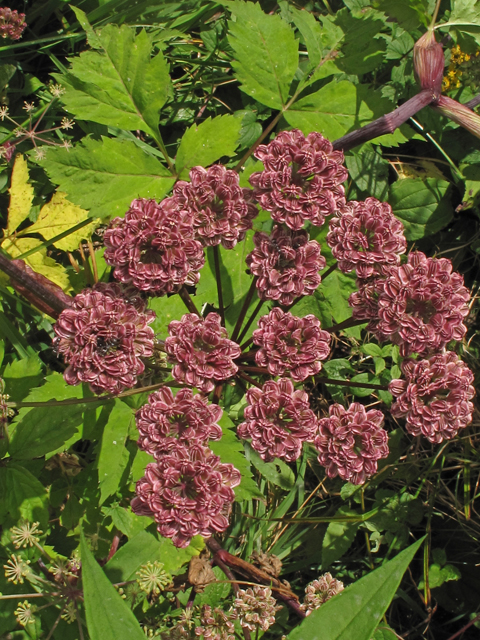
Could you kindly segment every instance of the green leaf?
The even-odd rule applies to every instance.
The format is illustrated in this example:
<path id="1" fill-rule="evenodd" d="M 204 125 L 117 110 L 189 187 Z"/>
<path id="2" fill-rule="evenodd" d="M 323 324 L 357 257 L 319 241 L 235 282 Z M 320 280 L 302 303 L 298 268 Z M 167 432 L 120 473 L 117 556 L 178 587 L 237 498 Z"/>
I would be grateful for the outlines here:
<path id="1" fill-rule="evenodd" d="M 354 640 L 370 640 L 376 628 L 394 596 L 404 573 L 424 539 L 422 538 L 389 561 L 348 587 L 342 592 L 311 613 L 306 619 L 289 634 L 289 640 Z"/>
<path id="2" fill-rule="evenodd" d="M 371 640 L 397 640 L 398 638 L 397 634 L 392 631 L 389 627 L 381 626 L 376 629 L 374 634 Z"/>
<path id="3" fill-rule="evenodd" d="M 389 17 L 394 19 L 398 24 L 408 31 L 419 28 L 421 24 L 428 26 L 429 6 L 428 0 L 375 0 L 374 6 L 380 10 L 386 13 Z"/>
<path id="4" fill-rule="evenodd" d="M 29 182 L 29 174 L 27 162 L 22 154 L 18 154 L 15 159 L 11 179 L 11 185 L 9 190 L 10 196 L 10 201 L 8 215 L 7 228 L 5 233 L 6 237 L 10 236 L 29 215 L 34 195 L 34 188 Z"/>
<path id="5" fill-rule="evenodd" d="M 295 25 L 298 29 L 304 40 L 306 45 L 309 59 L 309 64 L 305 70 L 307 74 L 320 65 L 325 47 L 323 40 L 324 30 L 321 23 L 317 21 L 314 14 L 304 9 L 300 10 L 292 5 L 289 8 Z M 343 36 L 343 32 L 339 31 L 339 41 Z"/>
<path id="6" fill-rule="evenodd" d="M 245 453 L 247 458 L 266 480 L 287 491 L 292 489 L 295 484 L 295 475 L 289 466 L 281 460 L 277 458 L 273 461 L 268 463 L 263 461 L 257 452 L 253 449 L 249 443 L 245 443 Z"/>
<path id="7" fill-rule="evenodd" d="M 331 140 L 338 139 L 351 129 L 360 127 L 371 118 L 372 112 L 363 101 L 359 103 L 357 99 L 357 87 L 352 83 L 344 80 L 339 82 L 332 81 L 316 92 L 298 100 L 284 115 L 288 123 L 293 127 L 301 129 L 305 135 L 315 130 Z"/>
<path id="8" fill-rule="evenodd" d="M 449 28 L 449 32 L 458 38 L 458 34 L 469 34 L 474 37 L 475 41 L 480 45 L 480 7 L 477 0 L 452 0 L 451 4 L 452 10 L 447 25 L 453 23 Z"/>
<path id="9" fill-rule="evenodd" d="M 383 201 L 386 197 L 388 192 L 389 164 L 375 148 L 368 147 L 345 157 L 345 162 L 351 178 L 355 183 L 359 190 L 367 193 L 369 197 L 371 196 Z"/>
<path id="10" fill-rule="evenodd" d="M 180 178 L 187 179 L 189 170 L 195 166 L 207 167 L 224 156 L 234 156 L 237 145 L 242 122 L 240 118 L 230 115 L 223 115 L 213 119 L 209 118 L 198 125 L 194 124 L 186 131 L 180 143 L 176 158 L 176 169 Z"/>
<path id="11" fill-rule="evenodd" d="M 17 402 L 25 398 L 30 389 L 37 387 L 42 379 L 42 363 L 37 356 L 32 356 L 19 360 L 14 360 L 5 367 L 3 377 L 7 386 L 7 392 L 10 397 L 11 401 Z"/>
<path id="12" fill-rule="evenodd" d="M 179 295 L 173 295 L 168 297 L 163 297 L 151 298 L 149 301 L 149 308 L 156 312 L 156 317 L 151 326 L 157 335 L 163 339 L 167 336 L 167 330 L 169 323 L 173 320 L 180 320 L 182 316 L 189 312 Z M 203 269 L 202 273 L 201 277 L 203 277 Z"/>
<path id="13" fill-rule="evenodd" d="M 367 9 L 356 15 L 347 9 L 342 9 L 335 15 L 335 23 L 346 35 L 341 51 L 342 55 L 336 59 L 337 66 L 347 74 L 361 75 L 375 70 L 383 61 L 386 43 L 383 38 L 376 37 L 385 26 L 384 21 L 379 13 L 370 9 Z"/>
<path id="14" fill-rule="evenodd" d="M 212 441 L 208 444 L 214 454 L 220 457 L 222 463 L 230 463 L 239 471 L 242 477 L 241 484 L 234 489 L 236 502 L 253 498 L 264 498 L 263 494 L 258 488 L 253 479 L 250 469 L 250 465 L 245 455 L 243 446 L 233 430 L 234 424 L 225 412 L 218 423 L 222 427 L 223 435 L 221 441 Z"/>
<path id="15" fill-rule="evenodd" d="M 87 138 L 70 150 L 58 147 L 49 147 L 45 159 L 40 162 L 54 183 L 58 184 L 70 201 L 90 211 L 90 216 L 103 218 L 118 215 L 124 215 L 132 200 L 140 197 L 162 199 L 174 184 L 174 180 L 166 168 L 154 157 L 147 154 L 132 142 L 103 137 L 100 141 Z"/>
<path id="16" fill-rule="evenodd" d="M 43 528 L 47 526 L 49 518 L 48 507 L 48 494 L 43 484 L 24 467 L 10 462 L 7 466 L 0 467 L 0 519 L 2 523 L 7 513 L 15 521 L 21 519 L 31 522 L 39 521 Z"/>
<path id="17" fill-rule="evenodd" d="M 443 180 L 431 178 L 424 179 L 418 178 L 399 180 L 391 185 L 389 202 L 395 215 L 403 222 L 405 229 L 405 236 L 409 241 L 416 240 L 428 235 L 435 233 L 444 227 L 452 220 L 454 212 L 447 192 L 449 183 Z"/>
<path id="18" fill-rule="evenodd" d="M 347 552 L 354 540 L 360 523 L 350 522 L 331 522 L 328 526 L 322 544 L 322 570 L 326 569 L 334 562 L 339 559 Z M 359 516 L 356 512 L 352 511 L 345 507 L 341 507 L 334 515 L 339 516 L 347 515 L 352 516 Z"/>
<path id="19" fill-rule="evenodd" d="M 139 516 L 130 511 L 117 503 L 109 507 L 104 507 L 101 512 L 111 517 L 114 526 L 129 538 L 132 538 L 141 532 L 152 523 L 152 519 L 147 516 Z"/>
<path id="20" fill-rule="evenodd" d="M 54 406 L 39 407 L 32 410 L 21 409 L 11 426 L 9 452 L 12 457 L 18 460 L 27 460 L 42 456 L 62 446 L 67 440 L 73 436 L 82 423 L 84 405 L 70 405 L 62 407 Z"/>
<path id="21" fill-rule="evenodd" d="M 243 91 L 264 105 L 279 110 L 287 103 L 290 86 L 298 66 L 298 43 L 290 26 L 277 14 L 265 15 L 259 4 L 237 1 L 228 5 L 236 19 L 229 22 L 229 40 L 234 52 L 233 68 Z"/>
<path id="22" fill-rule="evenodd" d="M 125 446 L 127 436 L 130 424 L 134 418 L 132 410 L 129 406 L 117 398 L 111 412 L 107 423 L 103 432 L 98 461 L 98 468 L 100 492 L 100 499 L 99 504 L 103 504 L 106 498 L 114 494 L 119 488 L 120 480 L 127 465 L 129 460 L 129 454 Z"/>
<path id="23" fill-rule="evenodd" d="M 10 80 L 13 76 L 17 68 L 16 65 L 8 64 L 0 64 L 0 89 L 4 89 Z"/>
<path id="24" fill-rule="evenodd" d="M 129 638 L 129 640 L 144 640 L 145 636 L 138 621 L 127 604 L 117 592 L 89 549 L 82 532 L 80 544 L 82 567 L 82 577 L 85 611 L 88 631 L 91 640 L 117 640 L 121 638 Z"/>
<path id="25" fill-rule="evenodd" d="M 143 29 L 137 37 L 134 29 L 126 25 L 119 26 L 108 24 L 95 37 L 95 51 L 85 51 L 72 60 L 71 70 L 62 75 L 55 75 L 56 79 L 65 87 L 65 92 L 61 99 L 66 110 L 83 120 L 87 120 L 128 130 L 143 130 L 155 139 L 159 139 L 158 124 L 160 110 L 166 101 L 170 90 L 170 80 L 167 64 L 161 52 L 151 59 L 152 43 L 149 35 Z"/>

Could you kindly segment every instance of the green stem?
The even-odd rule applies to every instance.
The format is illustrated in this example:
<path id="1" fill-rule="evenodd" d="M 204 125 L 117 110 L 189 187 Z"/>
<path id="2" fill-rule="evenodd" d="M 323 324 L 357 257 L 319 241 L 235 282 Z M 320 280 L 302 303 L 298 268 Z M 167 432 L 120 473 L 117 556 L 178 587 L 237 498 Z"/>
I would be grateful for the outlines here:
<path id="1" fill-rule="evenodd" d="M 79 223 L 73 227 L 57 235 L 50 239 L 45 241 L 31 249 L 18 256 L 16 259 L 24 259 L 30 256 L 44 248 L 54 244 L 56 242 L 70 235 L 80 229 L 92 223 L 93 219 L 89 218 Z M 28 231 L 28 227 L 25 231 L 25 235 Z M 24 234 L 19 233 L 18 236 L 19 237 Z"/>
<path id="2" fill-rule="evenodd" d="M 441 3 L 442 0 L 437 0 L 437 2 L 435 8 L 430 25 L 429 30 L 432 31 L 434 29 Z"/>

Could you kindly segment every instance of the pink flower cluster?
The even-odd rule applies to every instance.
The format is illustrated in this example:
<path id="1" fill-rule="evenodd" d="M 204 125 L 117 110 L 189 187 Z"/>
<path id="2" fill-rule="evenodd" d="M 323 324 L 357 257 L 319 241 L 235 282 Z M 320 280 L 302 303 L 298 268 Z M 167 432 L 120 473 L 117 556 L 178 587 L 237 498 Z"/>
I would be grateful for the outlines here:
<path id="1" fill-rule="evenodd" d="M 326 263 L 325 259 L 320 253 L 320 244 L 314 240 L 309 241 L 309 235 L 305 230 L 293 231 L 276 225 L 270 235 L 263 232 L 256 232 L 254 236 L 255 249 L 247 256 L 246 261 L 252 273 L 258 278 L 256 283 L 258 296 L 263 300 L 275 300 L 281 305 L 288 306 L 299 296 L 312 294 L 318 287 L 321 281 L 319 271 L 324 268 Z"/>
<path id="2" fill-rule="evenodd" d="M 239 176 L 237 172 L 227 169 L 221 165 L 215 165 L 207 169 L 199 166 L 193 168 L 190 172 L 190 182 L 182 181 L 177 182 L 174 188 L 174 197 L 181 211 L 187 213 L 192 220 L 197 239 L 205 246 L 213 246 L 221 243 L 226 249 L 231 249 L 240 241 L 244 239 L 247 231 L 252 228 L 253 220 L 259 213 L 254 203 L 251 190 L 239 187 Z"/>
<path id="3" fill-rule="evenodd" d="M 199 394 L 194 395 L 190 389 L 180 389 L 174 398 L 171 388 L 163 387 L 149 396 L 148 403 L 141 407 L 136 414 L 136 423 L 140 436 L 138 443 L 139 447 L 157 459 L 175 448 L 178 442 L 186 445 L 190 442 L 205 445 L 211 440 L 219 440 L 222 436 L 222 428 L 216 423 L 222 417 L 222 409 L 217 405 L 208 403 L 205 397 Z"/>
<path id="4" fill-rule="evenodd" d="M 343 164 L 344 158 L 342 151 L 334 151 L 331 143 L 319 133 L 310 133 L 306 138 L 299 129 L 279 133 L 269 145 L 259 145 L 254 153 L 255 157 L 262 161 L 265 167 L 264 171 L 255 173 L 250 176 L 250 182 L 254 188 L 254 195 L 264 210 L 269 211 L 273 220 L 279 223 L 284 223 L 293 230 L 300 230 L 307 220 L 318 226 L 323 225 L 325 217 L 335 212 L 337 208 L 345 203 L 344 189 L 341 185 L 349 176 Z"/>
<path id="5" fill-rule="evenodd" d="M 89 383 L 94 393 L 108 392 L 116 395 L 125 389 L 134 387 L 137 381 L 137 376 L 143 372 L 145 367 L 141 358 L 153 356 L 154 333 L 152 328 L 148 326 L 155 318 L 154 312 L 145 310 L 145 303 L 136 290 L 115 283 L 109 284 L 98 283 L 91 289 L 84 290 L 73 299 L 71 307 L 63 311 L 54 327 L 56 336 L 53 343 L 56 350 L 63 355 L 68 366 L 64 374 L 65 381 L 72 386 L 84 382 Z"/>
<path id="6" fill-rule="evenodd" d="M 176 547 L 187 547 L 194 535 L 209 537 L 215 533 L 222 532 L 228 527 L 228 518 L 235 495 L 232 489 L 240 483 L 241 475 L 233 465 L 221 463 L 220 458 L 212 453 L 210 449 L 200 444 L 189 442 L 187 446 L 179 443 L 176 447 L 153 463 L 148 464 L 144 476 L 137 483 L 136 496 L 131 502 L 132 510 L 139 515 L 147 515 L 155 519 L 160 534 L 171 539 Z"/>
<path id="7" fill-rule="evenodd" d="M 25 14 L 11 9 L 7 7 L 2 7 L 0 10 L 0 36 L 5 39 L 8 38 L 12 40 L 18 40 L 22 35 L 27 25 L 25 21 Z"/>
<path id="8" fill-rule="evenodd" d="M 267 367 L 270 374 L 276 376 L 290 375 L 294 381 L 301 381 L 318 373 L 322 366 L 321 361 L 326 359 L 330 352 L 331 334 L 321 329 L 320 321 L 313 315 L 307 315 L 303 318 L 297 317 L 276 307 L 268 315 L 261 317 L 258 323 L 258 329 L 253 332 L 253 342 L 260 347 L 255 356 L 256 363 L 262 367 Z"/>
<path id="9" fill-rule="evenodd" d="M 332 478 L 337 476 L 354 484 L 362 484 L 377 471 L 377 461 L 389 454 L 387 433 L 383 428 L 384 417 L 381 411 L 375 410 L 366 411 L 365 407 L 359 403 L 352 403 L 347 410 L 341 404 L 334 404 L 329 407 L 329 418 L 319 419 L 319 431 L 313 442 L 319 453 L 318 460 L 326 469 L 327 476 Z"/>
<path id="10" fill-rule="evenodd" d="M 277 457 L 290 461 L 296 460 L 301 454 L 303 442 L 311 442 L 315 436 L 317 425 L 317 419 L 310 407 L 307 393 L 300 390 L 295 391 L 293 384 L 289 379 L 282 378 L 277 381 L 267 381 L 261 389 L 253 388 L 247 390 L 246 394 L 248 405 L 244 410 L 245 421 L 238 426 L 237 433 L 238 437 L 245 439 L 251 438 L 251 445 L 260 455 L 262 459 L 268 462 Z"/>
<path id="11" fill-rule="evenodd" d="M 407 360 L 402 363 L 401 367 L 405 380 L 391 380 L 389 390 L 395 398 L 391 410 L 392 416 L 405 418 L 407 431 L 413 435 L 424 435 L 431 443 L 439 443 L 446 439 L 451 439 L 472 420 L 473 405 L 470 401 L 475 394 L 473 383 L 474 375 L 454 352 L 448 351 L 422 360 Z"/>
<path id="12" fill-rule="evenodd" d="M 399 264 L 401 254 L 406 252 L 406 240 L 403 233 L 403 224 L 393 214 L 389 204 L 380 202 L 371 196 L 363 202 L 352 201 L 343 206 L 330 221 L 327 242 L 332 249 L 332 253 L 337 260 L 339 269 L 345 273 L 355 270 L 359 278 L 368 278 L 378 271 L 379 266 L 386 266 Z"/>
<path id="13" fill-rule="evenodd" d="M 252 632 L 258 632 L 259 629 L 266 631 L 275 623 L 276 612 L 282 608 L 276 602 L 272 595 L 272 590 L 268 587 L 256 585 L 253 588 L 239 589 L 236 595 L 233 606 L 233 611 L 237 615 L 242 627 L 245 627 Z"/>
<path id="14" fill-rule="evenodd" d="M 130 283 L 142 291 L 155 295 L 163 295 L 176 292 L 184 285 L 195 285 L 199 279 L 199 271 L 204 265 L 203 249 L 201 243 L 196 240 L 191 213 L 180 208 L 175 198 L 168 198 L 157 204 L 155 200 L 148 200 L 140 198 L 133 201 L 124 218 L 114 218 L 104 235 L 105 250 L 104 257 L 106 262 L 114 268 L 114 277 L 124 283 Z"/>
<path id="15" fill-rule="evenodd" d="M 305 595 L 303 603 L 300 606 L 307 616 L 313 611 L 321 607 L 326 602 L 339 593 L 344 590 L 344 584 L 340 581 L 336 580 L 329 572 L 321 576 L 317 579 L 308 584 L 305 590 Z"/>
<path id="16" fill-rule="evenodd" d="M 169 357 L 170 362 L 175 363 L 171 373 L 175 380 L 197 388 L 204 393 L 208 393 L 213 390 L 216 382 L 228 379 L 237 373 L 238 368 L 234 361 L 242 353 L 239 345 L 228 339 L 226 329 L 221 326 L 221 319 L 218 314 L 211 312 L 205 318 L 192 314 L 185 314 L 180 321 L 172 321 L 169 325 L 169 335 L 165 341 L 165 350 Z"/>

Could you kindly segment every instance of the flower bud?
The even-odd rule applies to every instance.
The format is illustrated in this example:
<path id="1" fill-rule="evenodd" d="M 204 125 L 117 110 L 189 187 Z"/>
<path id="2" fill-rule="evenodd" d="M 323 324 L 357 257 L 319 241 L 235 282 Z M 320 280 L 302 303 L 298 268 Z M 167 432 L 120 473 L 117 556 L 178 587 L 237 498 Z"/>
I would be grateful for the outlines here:
<path id="1" fill-rule="evenodd" d="M 417 79 L 422 89 L 431 89 L 436 94 L 440 95 L 442 86 L 443 74 L 445 64 L 442 45 L 436 42 L 433 30 L 429 30 L 415 43 L 413 56 L 414 62 L 414 68 Z"/>
<path id="2" fill-rule="evenodd" d="M 480 138 L 480 116 L 469 108 L 446 96 L 440 96 L 437 102 L 432 106 L 436 111 L 449 118 L 454 122 L 465 128 L 478 138 Z"/>

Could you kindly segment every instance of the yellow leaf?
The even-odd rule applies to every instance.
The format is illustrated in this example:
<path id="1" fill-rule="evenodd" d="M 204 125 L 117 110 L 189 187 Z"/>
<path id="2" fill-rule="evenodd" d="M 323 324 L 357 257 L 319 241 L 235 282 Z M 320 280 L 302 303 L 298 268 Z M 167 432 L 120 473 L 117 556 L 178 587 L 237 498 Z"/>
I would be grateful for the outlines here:
<path id="1" fill-rule="evenodd" d="M 29 177 L 27 163 L 23 156 L 20 153 L 16 158 L 12 173 L 11 182 L 11 186 L 9 190 L 10 196 L 10 202 L 6 235 L 10 236 L 27 217 L 28 217 L 32 203 L 34 194 L 34 189 L 28 182 Z"/>
<path id="2" fill-rule="evenodd" d="M 66 292 L 70 291 L 72 288 L 69 280 L 68 275 L 63 266 L 57 263 L 51 258 L 47 256 L 46 248 L 44 247 L 24 260 L 34 271 L 43 275 L 59 286 Z M 2 244 L 2 248 L 15 258 L 25 252 L 42 244 L 42 241 L 38 239 L 25 237 L 27 238 L 6 239 Z"/>
<path id="3" fill-rule="evenodd" d="M 43 206 L 36 222 L 25 231 L 27 233 L 38 233 L 48 240 L 68 230 L 88 218 L 88 213 L 78 206 L 73 204 L 66 199 L 66 194 L 60 192 L 56 192 L 48 203 Z M 64 251 L 72 251 L 78 248 L 79 243 L 85 239 L 90 239 L 97 223 L 95 219 L 91 223 L 85 226 L 62 239 L 54 243 L 54 246 Z"/>

